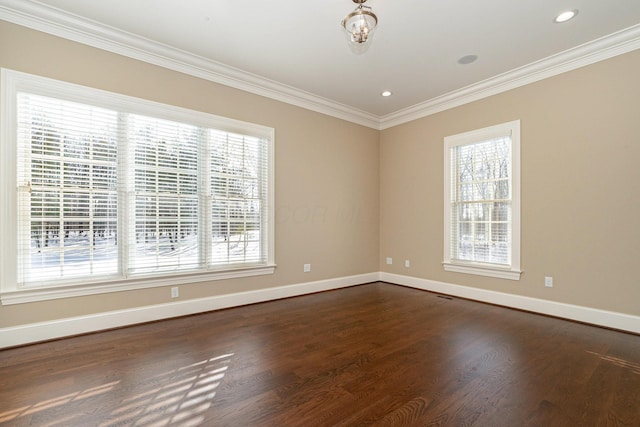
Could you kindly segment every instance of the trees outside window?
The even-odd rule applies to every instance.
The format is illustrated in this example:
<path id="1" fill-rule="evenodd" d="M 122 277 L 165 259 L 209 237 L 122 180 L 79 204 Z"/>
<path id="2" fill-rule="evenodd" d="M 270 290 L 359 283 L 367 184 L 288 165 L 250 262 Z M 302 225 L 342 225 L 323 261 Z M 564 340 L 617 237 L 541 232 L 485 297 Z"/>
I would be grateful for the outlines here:
<path id="1" fill-rule="evenodd" d="M 519 121 L 508 123 L 452 136 L 445 138 L 445 247 L 444 266 L 447 271 L 452 271 L 493 276 L 518 280 L 520 273 L 519 244 L 520 240 L 519 193 L 519 152 L 520 140 Z"/>
<path id="2" fill-rule="evenodd" d="M 3 70 L 9 74 L 3 123 L 16 123 L 3 133 L 2 155 L 14 158 L 15 164 L 3 171 L 2 197 L 12 202 L 8 213 L 3 211 L 0 224 L 13 250 L 3 262 L 2 289 L 4 293 L 29 289 L 91 284 L 140 283 L 159 274 L 191 275 L 189 280 L 209 280 L 222 271 L 228 277 L 234 272 L 273 267 L 273 129 L 192 111 Z"/>

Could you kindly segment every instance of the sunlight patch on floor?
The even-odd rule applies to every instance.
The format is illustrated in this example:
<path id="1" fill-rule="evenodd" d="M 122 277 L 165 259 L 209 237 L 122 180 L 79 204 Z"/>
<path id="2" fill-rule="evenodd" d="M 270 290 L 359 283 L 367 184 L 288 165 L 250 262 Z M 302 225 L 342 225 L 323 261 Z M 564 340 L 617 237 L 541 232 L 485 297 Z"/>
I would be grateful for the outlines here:
<path id="1" fill-rule="evenodd" d="M 217 389 L 226 373 L 230 361 L 234 354 L 230 353 L 196 362 L 148 377 L 135 378 L 129 381 L 123 376 L 115 381 L 16 408 L 0 413 L 0 423 L 15 421 L 22 417 L 36 416 L 50 425 L 78 425 L 88 415 L 86 410 L 93 406 L 92 399 L 96 399 L 94 405 L 107 409 L 96 420 L 101 427 L 121 425 L 145 427 L 161 427 L 179 424 L 183 426 L 198 426 L 205 420 L 204 413 L 211 407 Z M 70 405 L 81 400 L 86 402 L 82 408 Z"/>
<path id="2" fill-rule="evenodd" d="M 29 405 L 16 409 L 0 413 L 0 422 L 5 422 L 10 421 L 16 418 L 32 414 L 50 409 L 76 401 L 87 398 L 106 393 L 114 389 L 120 381 L 116 381 L 83 390 L 78 392 L 65 395 L 43 401 L 33 405 Z"/>

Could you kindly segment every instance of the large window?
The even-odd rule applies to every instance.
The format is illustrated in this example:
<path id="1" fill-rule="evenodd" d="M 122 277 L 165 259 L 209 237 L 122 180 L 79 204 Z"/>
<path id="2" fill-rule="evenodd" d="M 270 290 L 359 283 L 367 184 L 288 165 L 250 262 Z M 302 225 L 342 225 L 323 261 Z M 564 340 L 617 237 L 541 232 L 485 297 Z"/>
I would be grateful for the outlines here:
<path id="1" fill-rule="evenodd" d="M 20 302 L 25 294 L 28 300 L 56 297 L 55 289 L 61 289 L 59 296 L 66 296 L 70 287 L 82 294 L 169 284 L 172 277 L 175 283 L 269 273 L 273 271 L 273 129 L 10 71 L 3 69 L 2 200 L 2 303 Z"/>
<path id="2" fill-rule="evenodd" d="M 520 141 L 519 120 L 504 124 L 451 136 L 445 138 L 445 248 L 444 270 L 518 280 L 520 276 L 519 151 Z"/>

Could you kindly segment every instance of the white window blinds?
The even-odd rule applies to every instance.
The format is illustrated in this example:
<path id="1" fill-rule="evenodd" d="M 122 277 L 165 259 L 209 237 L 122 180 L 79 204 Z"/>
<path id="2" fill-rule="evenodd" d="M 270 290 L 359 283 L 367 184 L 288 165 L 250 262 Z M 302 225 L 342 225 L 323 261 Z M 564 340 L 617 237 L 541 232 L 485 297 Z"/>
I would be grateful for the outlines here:
<path id="1" fill-rule="evenodd" d="M 451 189 L 452 199 L 451 242 L 451 259 L 491 263 L 508 266 L 511 260 L 511 193 L 510 189 L 511 153 L 511 137 L 502 137 L 477 143 L 452 147 L 451 162 L 453 188 Z"/>
<path id="2" fill-rule="evenodd" d="M 212 263 L 216 265 L 263 262 L 265 251 L 264 246 L 267 242 L 260 237 L 260 231 L 266 223 L 262 213 L 264 209 L 264 195 L 267 190 L 267 168 L 262 160 L 266 156 L 265 145 L 257 138 L 223 132 L 211 131 L 209 135 L 211 152 L 210 161 L 211 180 L 210 191 L 211 209 L 214 213 L 211 228 Z"/>
<path id="3" fill-rule="evenodd" d="M 128 115 L 128 140 L 133 152 L 134 161 L 132 167 L 134 171 L 134 197 L 130 202 L 134 207 L 134 219 L 131 223 L 134 236 L 129 235 L 129 271 L 134 272 L 149 272 L 167 270 L 198 268 L 202 263 L 199 251 L 198 233 L 199 200 L 198 187 L 199 168 L 198 163 L 199 153 L 200 140 L 201 130 L 194 126 L 136 115 Z"/>
<path id="4" fill-rule="evenodd" d="M 193 111 L 131 99 L 75 86 L 70 101 L 61 90 L 60 96 L 39 93 L 35 90 L 16 90 L 12 105 L 15 116 L 15 149 L 2 148 L 4 153 L 16 153 L 15 177 L 7 177 L 15 186 L 15 215 L 3 215 L 2 230 L 15 230 L 8 241 L 16 250 L 10 254 L 14 262 L 5 261 L 3 265 L 16 265 L 16 272 L 3 278 L 3 290 L 118 281 L 169 273 L 176 274 L 236 271 L 273 265 L 273 163 L 273 137 L 271 129 Z M 6 277 L 14 277 L 15 284 L 8 287 Z M 6 223 L 8 218 L 15 218 L 15 224 Z"/>
<path id="5" fill-rule="evenodd" d="M 520 247 L 519 180 L 519 146 L 520 142 L 519 121 L 504 124 L 452 136 L 445 138 L 445 270 L 519 280 Z"/>
<path id="6" fill-rule="evenodd" d="M 117 172 L 117 114 L 104 109 L 20 92 L 18 96 L 17 157 L 18 173 L 18 280 L 25 283 L 33 283 L 91 275 L 110 275 L 118 272 L 117 210 L 118 202 L 116 182 Z"/>

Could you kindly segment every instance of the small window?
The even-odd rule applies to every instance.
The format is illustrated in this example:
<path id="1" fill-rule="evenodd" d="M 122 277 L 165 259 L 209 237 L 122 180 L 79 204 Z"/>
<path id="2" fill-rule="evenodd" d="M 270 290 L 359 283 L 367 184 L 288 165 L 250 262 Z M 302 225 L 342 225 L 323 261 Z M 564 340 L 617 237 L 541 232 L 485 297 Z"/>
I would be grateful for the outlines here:
<path id="1" fill-rule="evenodd" d="M 451 136 L 445 138 L 445 212 L 444 269 L 449 271 L 519 280 L 520 274 L 520 188 L 519 181 L 520 125 L 519 120 L 499 125 Z"/>
<path id="2" fill-rule="evenodd" d="M 2 159 L 15 159 L 3 166 L 1 194 L 6 206 L 0 221 L 6 251 L 2 260 L 2 303 L 18 302 L 21 294 L 37 295 L 37 290 L 46 290 L 46 300 L 57 294 L 52 290 L 72 287 L 80 295 L 171 284 L 172 276 L 176 283 L 273 273 L 273 129 L 16 72 L 3 70 Z"/>

